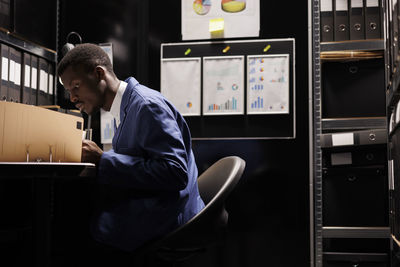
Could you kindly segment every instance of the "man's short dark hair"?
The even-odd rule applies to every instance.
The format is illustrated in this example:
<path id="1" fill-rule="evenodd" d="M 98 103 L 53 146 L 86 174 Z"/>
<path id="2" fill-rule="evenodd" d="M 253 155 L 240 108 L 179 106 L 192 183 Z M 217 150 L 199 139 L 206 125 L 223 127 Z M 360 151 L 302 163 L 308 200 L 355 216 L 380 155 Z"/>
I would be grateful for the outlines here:
<path id="1" fill-rule="evenodd" d="M 114 73 L 111 62 L 107 54 L 102 48 L 94 44 L 86 43 L 84 44 L 80 44 L 67 53 L 58 64 L 58 76 L 62 75 L 66 69 L 70 66 L 76 69 L 76 67 L 83 67 L 83 70 L 87 73 L 93 71 L 96 66 L 100 65 L 105 67 L 109 72 Z"/>

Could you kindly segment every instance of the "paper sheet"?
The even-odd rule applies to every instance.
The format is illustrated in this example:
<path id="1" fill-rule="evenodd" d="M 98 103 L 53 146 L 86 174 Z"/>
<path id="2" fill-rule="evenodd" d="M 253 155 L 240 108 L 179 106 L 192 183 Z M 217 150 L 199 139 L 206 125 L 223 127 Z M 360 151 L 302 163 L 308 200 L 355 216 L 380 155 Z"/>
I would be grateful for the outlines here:
<path id="1" fill-rule="evenodd" d="M 289 54 L 276 54 L 274 55 L 247 56 L 247 62 L 248 66 L 247 70 L 248 74 L 247 89 L 247 114 L 289 114 Z"/>
<path id="2" fill-rule="evenodd" d="M 39 89 L 44 92 L 47 93 L 48 91 L 48 73 L 46 71 L 42 70 L 40 70 L 40 79 L 39 83 L 40 83 Z"/>
<path id="3" fill-rule="evenodd" d="M 25 65 L 25 74 L 24 85 L 25 87 L 29 87 L 29 88 L 31 87 L 30 82 L 31 73 L 30 72 L 30 67 L 29 65 Z"/>
<path id="4" fill-rule="evenodd" d="M 19 63 L 15 63 L 14 67 L 15 67 L 14 79 L 14 83 L 19 86 L 20 84 L 21 86 L 21 64 Z"/>
<path id="5" fill-rule="evenodd" d="M 2 75 L 1 73 L 2 80 L 7 81 L 8 81 L 8 66 L 9 62 L 8 58 L 2 57 Z"/>
<path id="6" fill-rule="evenodd" d="M 354 145 L 354 134 L 352 133 L 341 133 L 337 134 L 332 134 L 332 145 L 335 146 L 353 145 Z"/>
<path id="7" fill-rule="evenodd" d="M 200 104 L 201 96 L 201 58 L 195 57 L 197 58 L 169 59 L 162 59 L 161 68 L 161 92 L 178 110 L 182 115 L 189 116 L 200 115 L 201 102 Z"/>
<path id="8" fill-rule="evenodd" d="M 51 74 L 49 74 L 49 95 L 53 95 L 54 93 L 54 76 Z"/>
<path id="9" fill-rule="evenodd" d="M 32 77 L 31 82 L 32 82 L 31 84 L 31 88 L 33 89 L 37 89 L 37 68 L 33 67 L 32 68 L 32 74 L 31 79 Z"/>
<path id="10" fill-rule="evenodd" d="M 244 114 L 244 56 L 233 56 L 227 57 L 203 57 L 203 114 L 206 115 L 239 114 Z"/>
<path id="11" fill-rule="evenodd" d="M 15 72 L 15 61 L 11 60 L 10 59 L 9 72 L 9 76 L 8 80 L 11 82 L 14 82 Z"/>

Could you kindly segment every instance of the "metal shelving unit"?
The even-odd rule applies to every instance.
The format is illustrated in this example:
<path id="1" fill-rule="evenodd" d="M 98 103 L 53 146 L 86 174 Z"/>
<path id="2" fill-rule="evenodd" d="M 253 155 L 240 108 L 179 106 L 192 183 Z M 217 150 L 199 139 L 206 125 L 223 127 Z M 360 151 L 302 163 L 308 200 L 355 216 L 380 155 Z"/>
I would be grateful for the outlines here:
<path id="1" fill-rule="evenodd" d="M 320 137 L 322 132 L 321 115 L 321 66 L 320 53 L 321 49 L 320 42 L 320 13 L 319 15 L 320 5 L 319 0 L 310 0 L 309 5 L 310 14 L 309 15 L 309 22 L 311 31 L 309 33 L 310 61 L 309 66 L 311 77 L 309 77 L 309 85 L 310 103 L 309 107 L 310 119 L 310 154 L 310 177 L 309 181 L 310 187 L 310 251 L 311 267 L 321 267 L 323 254 L 322 233 L 322 154 L 320 142 Z"/>
<path id="2" fill-rule="evenodd" d="M 323 177 L 324 173 L 323 164 L 323 151 L 328 147 L 326 141 L 333 133 L 354 132 L 361 136 L 365 132 L 366 136 L 363 140 L 369 142 L 360 142 L 356 145 L 365 145 L 378 144 L 384 147 L 387 142 L 387 137 L 385 132 L 387 128 L 387 117 L 333 118 L 322 118 L 322 90 L 321 86 L 322 82 L 321 64 L 330 61 L 338 62 L 360 60 L 368 60 L 376 58 L 385 58 L 386 44 L 385 39 L 377 39 L 334 42 L 320 42 L 320 0 L 311 0 L 309 4 L 310 16 L 309 14 L 310 34 L 309 40 L 310 48 L 310 76 L 309 80 L 310 88 L 310 106 L 309 110 L 310 118 L 310 221 L 310 229 L 311 267 L 323 267 L 323 257 L 343 256 L 346 252 L 339 253 L 324 251 L 324 238 L 339 239 L 371 239 L 390 240 L 390 227 L 365 227 L 323 226 Z M 379 256 L 384 262 L 388 257 L 387 253 L 375 253 L 359 254 L 365 258 Z M 371 139 L 369 130 L 379 135 L 379 139 Z M 354 257 L 358 253 L 350 253 L 349 258 Z M 385 0 L 383 0 L 383 10 L 385 7 Z"/>
<path id="3" fill-rule="evenodd" d="M 391 266 L 395 267 L 400 266 L 400 262 L 399 221 L 398 209 L 399 195 L 399 187 L 398 183 L 399 179 L 398 168 L 398 162 L 400 157 L 399 152 L 399 146 L 398 139 L 400 126 L 398 123 L 399 118 L 400 96 L 400 54 L 398 50 L 399 44 L 399 28 L 395 29 L 395 25 L 394 21 L 396 20 L 396 23 L 400 23 L 400 10 L 398 1 L 393 1 L 387 0 L 388 4 L 386 20 L 387 27 L 386 36 L 387 36 L 386 45 L 385 61 L 386 65 L 386 103 L 387 119 L 389 126 L 387 132 L 388 136 L 389 184 L 389 218 L 390 222 L 391 260 Z"/>

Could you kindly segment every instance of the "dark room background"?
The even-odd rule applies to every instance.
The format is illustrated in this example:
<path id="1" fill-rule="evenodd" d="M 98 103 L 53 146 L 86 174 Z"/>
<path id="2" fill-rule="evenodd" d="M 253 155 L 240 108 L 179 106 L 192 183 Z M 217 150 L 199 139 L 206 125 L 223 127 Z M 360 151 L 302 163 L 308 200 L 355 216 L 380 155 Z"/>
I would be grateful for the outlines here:
<path id="1" fill-rule="evenodd" d="M 260 1 L 260 35 L 258 39 L 281 38 L 295 38 L 296 116 L 296 139 L 266 140 L 194 140 L 193 145 L 197 163 L 200 173 L 220 158 L 231 155 L 237 155 L 244 159 L 247 163 L 245 172 L 239 184 L 228 200 L 229 224 L 226 243 L 211 249 L 205 254 L 191 258 L 185 266 L 294 266 L 309 266 L 310 259 L 309 238 L 309 158 L 308 115 L 308 26 L 307 1 Z M 121 80 L 133 75 L 141 83 L 156 90 L 160 90 L 160 43 L 181 42 L 181 1 L 131 0 L 100 1 L 96 0 L 59 0 L 59 15 L 58 42 L 53 49 L 62 47 L 66 41 L 67 34 L 72 31 L 78 32 L 82 37 L 84 42 L 99 43 L 112 42 L 114 49 L 114 70 Z M 64 98 L 62 89 L 59 85 L 57 103 L 63 107 L 72 107 Z M 93 118 L 94 140 L 99 142 L 99 118 Z"/>

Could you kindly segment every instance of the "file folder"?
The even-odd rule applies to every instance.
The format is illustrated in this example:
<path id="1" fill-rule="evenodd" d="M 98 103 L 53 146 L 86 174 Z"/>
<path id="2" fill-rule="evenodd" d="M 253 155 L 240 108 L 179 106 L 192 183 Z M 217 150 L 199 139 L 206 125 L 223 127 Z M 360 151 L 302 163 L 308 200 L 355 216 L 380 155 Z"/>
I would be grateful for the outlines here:
<path id="1" fill-rule="evenodd" d="M 1 44 L 1 75 L 0 94 L 0 101 L 9 99 L 8 98 L 8 92 L 9 82 L 8 78 L 9 74 L 9 48 L 6 44 Z"/>
<path id="2" fill-rule="evenodd" d="M 321 36 L 321 42 L 327 42 L 334 41 L 334 34 L 333 13 L 333 0 L 321 0 L 320 6 L 320 10 Z"/>
<path id="3" fill-rule="evenodd" d="M 365 26 L 364 9 L 363 0 L 350 0 L 350 40 L 360 40 L 365 39 Z"/>
<path id="4" fill-rule="evenodd" d="M 22 85 L 23 83 L 22 96 L 21 103 L 28 104 L 32 104 L 31 101 L 31 96 L 32 92 L 31 87 L 31 58 L 30 54 L 24 52 L 23 57 L 23 65 L 22 72 L 23 72 L 22 79 L 23 77 Z"/>
<path id="5" fill-rule="evenodd" d="M 381 21 L 381 4 L 379 0 L 365 0 L 365 19 L 366 35 L 366 39 L 373 39 L 382 38 Z"/>
<path id="6" fill-rule="evenodd" d="M 335 41 L 340 41 L 349 40 L 349 19 L 348 4 L 348 0 L 335 0 L 334 3 L 335 3 L 334 8 L 334 18 L 335 28 L 334 37 Z"/>
<path id="7" fill-rule="evenodd" d="M 10 48 L 10 57 L 11 61 L 9 72 L 9 78 L 10 82 L 9 91 L 9 101 L 19 103 L 21 98 L 21 59 L 22 53 L 16 49 L 12 48 Z"/>
<path id="8" fill-rule="evenodd" d="M 37 102 L 38 96 L 38 74 L 39 76 L 38 67 L 38 57 L 33 55 L 31 55 L 31 97 L 30 97 L 32 106 L 33 105 L 37 105 L 38 101 Z"/>
<path id="9" fill-rule="evenodd" d="M 38 84 L 39 82 L 38 99 L 38 105 L 48 105 L 48 65 L 46 60 L 42 58 L 39 58 L 39 77 Z"/>

